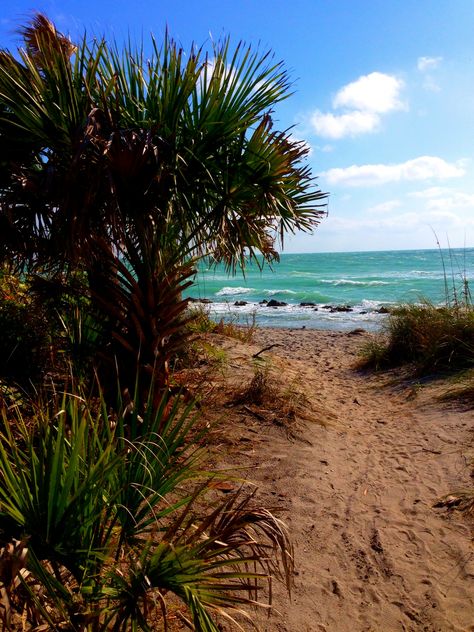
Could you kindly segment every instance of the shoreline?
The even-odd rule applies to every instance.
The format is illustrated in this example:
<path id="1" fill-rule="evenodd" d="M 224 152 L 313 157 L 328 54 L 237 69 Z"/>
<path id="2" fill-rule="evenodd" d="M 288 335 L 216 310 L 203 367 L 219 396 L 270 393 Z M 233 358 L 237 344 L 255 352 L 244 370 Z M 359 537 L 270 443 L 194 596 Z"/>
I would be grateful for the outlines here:
<path id="1" fill-rule="evenodd" d="M 286 328 L 347 331 L 356 328 L 363 328 L 373 332 L 380 331 L 387 316 L 390 312 L 390 306 L 353 306 L 349 304 L 333 304 L 308 302 L 304 303 L 292 303 L 274 300 L 257 302 L 249 301 L 219 302 L 209 299 L 189 297 L 189 305 L 191 309 L 205 310 L 210 318 L 216 322 L 222 321 L 238 325 L 277 328 Z"/>

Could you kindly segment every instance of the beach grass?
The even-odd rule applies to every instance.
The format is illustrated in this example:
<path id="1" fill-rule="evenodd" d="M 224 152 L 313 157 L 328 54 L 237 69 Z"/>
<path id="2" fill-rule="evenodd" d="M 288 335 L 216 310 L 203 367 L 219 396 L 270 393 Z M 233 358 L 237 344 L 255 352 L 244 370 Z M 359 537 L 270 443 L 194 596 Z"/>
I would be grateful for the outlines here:
<path id="1" fill-rule="evenodd" d="M 423 375 L 454 372 L 474 367 L 474 306 L 463 304 L 448 305 L 440 307 L 426 301 L 421 304 L 399 306 L 392 311 L 381 335 L 367 344 L 362 351 L 362 366 L 379 369 L 410 364 L 416 374 Z"/>
<path id="2" fill-rule="evenodd" d="M 189 320 L 188 327 L 192 333 L 198 334 L 215 333 L 247 343 L 251 342 L 258 327 L 255 312 L 243 321 L 238 315 L 234 315 L 229 319 L 224 320 L 223 317 L 217 322 L 212 319 L 206 305 L 200 304 L 192 306 L 192 319 Z"/>

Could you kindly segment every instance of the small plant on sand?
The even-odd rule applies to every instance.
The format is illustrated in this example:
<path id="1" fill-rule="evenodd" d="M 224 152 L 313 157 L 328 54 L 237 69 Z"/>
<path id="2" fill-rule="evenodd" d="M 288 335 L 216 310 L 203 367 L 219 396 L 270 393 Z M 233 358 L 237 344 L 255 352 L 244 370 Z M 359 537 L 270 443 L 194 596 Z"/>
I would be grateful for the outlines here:
<path id="1" fill-rule="evenodd" d="M 203 334 L 216 332 L 215 331 L 217 325 L 216 322 L 211 319 L 209 310 L 204 303 L 188 303 L 188 310 L 192 316 L 187 324 L 189 331 L 195 334 Z"/>
<path id="2" fill-rule="evenodd" d="M 418 304 L 401 305 L 391 310 L 382 335 L 366 344 L 361 353 L 361 365 L 375 369 L 406 364 L 411 364 L 417 373 L 423 375 L 444 372 L 463 371 L 474 366 L 474 307 L 465 265 L 461 265 L 450 247 L 448 253 L 451 271 L 448 272 L 444 254 L 437 236 L 435 233 L 436 242 L 439 249 L 444 281 L 444 305 L 436 305 L 426 299 Z"/>
<path id="3" fill-rule="evenodd" d="M 251 343 L 258 328 L 256 321 L 256 315 L 254 311 L 246 320 L 242 320 L 237 314 L 229 314 L 229 317 L 225 319 L 222 318 L 217 322 L 211 318 L 209 310 L 205 305 L 199 304 L 198 306 L 194 305 L 189 308 L 192 316 L 188 324 L 189 330 L 193 333 L 201 334 L 210 333 L 215 333 L 247 343 Z"/>
<path id="4" fill-rule="evenodd" d="M 440 397 L 441 400 L 449 401 L 450 400 L 457 400 L 465 402 L 468 405 L 474 405 L 474 368 L 455 375 L 450 381 L 447 389 Z"/>
<path id="5" fill-rule="evenodd" d="M 256 321 L 256 315 L 254 311 L 246 322 L 241 322 L 238 316 L 234 315 L 230 320 L 221 319 L 216 325 L 215 332 L 240 341 L 246 343 L 251 343 L 258 328 Z"/>
<path id="6" fill-rule="evenodd" d="M 252 377 L 248 383 L 241 392 L 240 391 L 233 402 L 237 404 L 252 404 L 257 406 L 261 406 L 268 402 L 275 395 L 275 390 L 270 379 L 270 366 L 268 362 L 257 358 L 254 362 L 254 372 Z"/>

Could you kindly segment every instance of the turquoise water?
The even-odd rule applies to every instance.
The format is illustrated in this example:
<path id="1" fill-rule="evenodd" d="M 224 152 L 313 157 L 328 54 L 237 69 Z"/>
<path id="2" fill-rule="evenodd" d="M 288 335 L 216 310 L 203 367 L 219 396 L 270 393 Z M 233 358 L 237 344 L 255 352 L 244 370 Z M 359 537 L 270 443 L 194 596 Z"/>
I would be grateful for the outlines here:
<path id="1" fill-rule="evenodd" d="M 445 269 L 450 301 L 456 291 L 461 296 L 465 277 L 474 288 L 474 249 L 393 251 L 340 253 L 284 254 L 271 270 L 267 265 L 261 272 L 256 265 L 248 267 L 244 278 L 241 273 L 235 276 L 228 276 L 222 267 L 202 267 L 197 276 L 195 284 L 188 293 L 191 297 L 210 299 L 209 310 L 213 318 L 245 321 L 254 317 L 260 325 L 276 327 L 302 327 L 346 330 L 357 326 L 372 330 L 378 329 L 386 316 L 377 312 L 381 308 L 400 303 L 415 303 L 427 299 L 435 303 L 443 303 L 446 299 Z M 273 299 L 288 304 L 285 306 L 273 308 L 261 303 Z M 351 312 L 337 312 L 330 309 L 342 305 L 351 307 Z M 301 307 L 302 302 L 314 303 L 314 307 Z M 248 305 L 237 307 L 235 301 L 245 301 Z"/>

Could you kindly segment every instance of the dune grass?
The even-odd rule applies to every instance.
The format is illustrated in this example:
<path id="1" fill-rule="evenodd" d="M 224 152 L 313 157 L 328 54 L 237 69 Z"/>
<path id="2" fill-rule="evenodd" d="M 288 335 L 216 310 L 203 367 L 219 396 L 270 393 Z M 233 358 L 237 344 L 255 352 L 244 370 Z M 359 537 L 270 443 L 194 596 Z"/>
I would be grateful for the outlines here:
<path id="1" fill-rule="evenodd" d="M 238 315 L 229 314 L 229 318 L 225 320 L 222 318 L 217 322 L 211 318 L 209 311 L 205 305 L 192 305 L 191 309 L 192 317 L 188 325 L 191 332 L 196 334 L 215 333 L 247 343 L 251 342 L 258 328 L 256 321 L 256 316 L 254 312 L 247 319 L 240 319 Z"/>
<path id="2" fill-rule="evenodd" d="M 382 335 L 366 345 L 362 353 L 362 366 L 379 369 L 410 364 L 417 375 L 424 375 L 460 371 L 474 367 L 474 307 L 469 304 L 448 305 L 440 307 L 426 301 L 421 304 L 400 306 L 393 310 L 388 320 Z"/>

